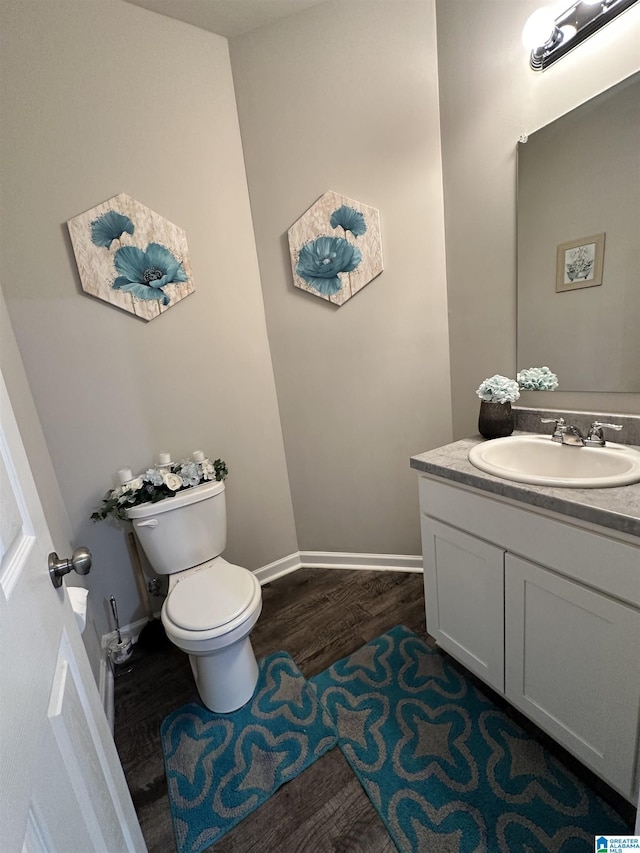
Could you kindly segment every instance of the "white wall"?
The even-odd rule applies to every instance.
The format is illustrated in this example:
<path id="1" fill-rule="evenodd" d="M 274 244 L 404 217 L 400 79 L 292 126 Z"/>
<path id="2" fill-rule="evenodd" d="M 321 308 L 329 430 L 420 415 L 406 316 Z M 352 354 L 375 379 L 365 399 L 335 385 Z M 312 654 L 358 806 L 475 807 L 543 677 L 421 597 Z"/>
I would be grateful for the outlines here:
<path id="1" fill-rule="evenodd" d="M 169 449 L 178 460 L 197 447 L 226 460 L 231 471 L 228 482 L 229 558 L 252 569 L 297 550 L 297 545 L 257 263 L 227 45 L 227 40 L 122 2 L 61 0 L 49 4 L 2 1 L 1 83 L 2 99 L 1 247 L 4 294 L 77 545 L 86 544 L 94 554 L 94 567 L 87 579 L 102 631 L 111 630 L 106 605 L 109 593 L 116 595 L 123 624 L 142 615 L 122 531 L 108 523 L 92 524 L 88 518 L 121 466 L 144 469 L 158 450 Z M 120 192 L 126 192 L 187 231 L 196 292 L 149 324 L 81 292 L 65 221 Z"/>
<path id="2" fill-rule="evenodd" d="M 459 437 L 473 433 L 477 428 L 478 400 L 474 392 L 483 378 L 497 372 L 515 376 L 516 145 L 519 135 L 530 133 L 640 69 L 640 6 L 635 6 L 542 74 L 531 71 L 521 40 L 522 28 L 529 14 L 542 4 L 536 0 L 437 0 L 438 46 L 444 182 L 454 435 Z M 639 394 L 571 394 L 560 390 L 552 395 L 542 393 L 522 395 L 521 404 L 627 412 L 639 411 Z"/>
<path id="3" fill-rule="evenodd" d="M 409 468 L 409 456 L 451 440 L 449 374 L 434 6 L 431 1 L 335 0 L 232 40 L 231 54 L 271 350 L 273 358 L 300 549 L 419 554 L 420 546 L 415 474 Z M 380 209 L 385 271 L 341 308 L 293 287 L 287 240 L 287 229 L 328 189 Z"/>

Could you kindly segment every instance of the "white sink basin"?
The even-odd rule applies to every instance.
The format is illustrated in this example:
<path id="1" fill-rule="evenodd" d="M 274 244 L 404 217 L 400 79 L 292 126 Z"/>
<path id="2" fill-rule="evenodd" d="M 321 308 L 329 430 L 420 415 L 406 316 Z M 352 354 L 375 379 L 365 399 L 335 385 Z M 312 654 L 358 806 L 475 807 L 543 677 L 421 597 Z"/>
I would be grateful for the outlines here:
<path id="1" fill-rule="evenodd" d="M 578 488 L 599 488 L 620 486 L 640 482 L 640 452 L 630 447 L 609 442 L 605 447 L 579 447 L 563 445 L 552 441 L 550 436 L 534 435 L 517 435 L 486 441 L 474 446 L 468 454 L 469 461 L 476 467 L 490 474 L 509 480 L 535 485 Z"/>

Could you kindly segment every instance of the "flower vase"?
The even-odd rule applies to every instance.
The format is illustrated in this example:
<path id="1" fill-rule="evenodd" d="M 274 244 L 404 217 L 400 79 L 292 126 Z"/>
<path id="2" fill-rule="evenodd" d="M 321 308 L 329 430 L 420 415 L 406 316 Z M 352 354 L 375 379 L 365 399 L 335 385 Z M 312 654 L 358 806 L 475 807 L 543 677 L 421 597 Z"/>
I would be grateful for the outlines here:
<path id="1" fill-rule="evenodd" d="M 512 434 L 514 427 L 514 420 L 510 401 L 505 403 L 481 401 L 478 425 L 479 432 L 485 439 L 490 439 L 508 436 Z"/>

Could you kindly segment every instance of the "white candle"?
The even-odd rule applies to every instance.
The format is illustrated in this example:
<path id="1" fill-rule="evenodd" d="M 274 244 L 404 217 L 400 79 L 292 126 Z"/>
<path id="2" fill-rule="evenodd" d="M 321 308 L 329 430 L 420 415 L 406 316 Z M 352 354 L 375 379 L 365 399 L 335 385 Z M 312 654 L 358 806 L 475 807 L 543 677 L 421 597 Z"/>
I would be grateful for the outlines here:
<path id="1" fill-rule="evenodd" d="M 133 479 L 132 469 L 128 468 L 118 469 L 118 478 L 121 485 L 124 485 Z"/>
<path id="2" fill-rule="evenodd" d="M 157 464 L 162 465 L 166 465 L 171 464 L 171 457 L 170 453 L 165 451 L 158 452 L 157 460 Z"/>
<path id="3" fill-rule="evenodd" d="M 192 455 L 193 461 L 197 463 L 201 463 L 204 461 L 205 457 L 203 451 L 199 450 L 195 450 Z"/>

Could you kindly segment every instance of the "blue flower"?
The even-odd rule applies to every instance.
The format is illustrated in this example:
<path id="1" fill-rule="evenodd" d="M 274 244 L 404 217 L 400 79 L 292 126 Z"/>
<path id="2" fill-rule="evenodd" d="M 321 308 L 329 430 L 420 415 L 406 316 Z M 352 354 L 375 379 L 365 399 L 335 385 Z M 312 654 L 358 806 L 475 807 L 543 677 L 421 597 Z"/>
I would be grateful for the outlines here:
<path id="1" fill-rule="evenodd" d="M 96 246 L 110 248 L 111 244 L 114 240 L 119 240 L 123 233 L 127 232 L 132 235 L 134 232 L 134 226 L 129 217 L 112 210 L 111 210 L 91 222 L 91 240 Z"/>
<path id="2" fill-rule="evenodd" d="M 342 227 L 345 231 L 349 231 L 357 238 L 365 233 L 367 229 L 366 223 L 363 214 L 352 207 L 343 205 L 331 214 L 330 223 L 333 228 Z"/>
<path id="3" fill-rule="evenodd" d="M 350 272 L 356 268 L 362 259 L 361 252 L 344 238 L 322 236 L 303 245 L 300 251 L 296 268 L 296 273 L 322 295 L 333 295 L 340 290 L 342 284 L 337 274 L 343 272 Z"/>
<path id="4" fill-rule="evenodd" d="M 539 368 L 532 367 L 517 373 L 517 380 L 519 388 L 523 390 L 535 390 L 552 391 L 558 389 L 558 377 L 546 366 Z"/>
<path id="5" fill-rule="evenodd" d="M 476 391 L 477 396 L 483 401 L 500 403 L 513 402 L 519 398 L 520 394 L 517 382 L 501 375 L 497 374 L 484 380 Z"/>
<path id="6" fill-rule="evenodd" d="M 182 262 L 176 259 L 170 251 L 160 244 L 150 243 L 145 251 L 133 246 L 125 246 L 118 249 L 114 256 L 114 264 L 120 275 L 113 283 L 113 288 L 126 291 L 143 300 L 162 300 L 164 305 L 169 305 L 170 299 L 162 290 L 167 284 L 185 282 L 189 280 L 182 267 Z"/>

